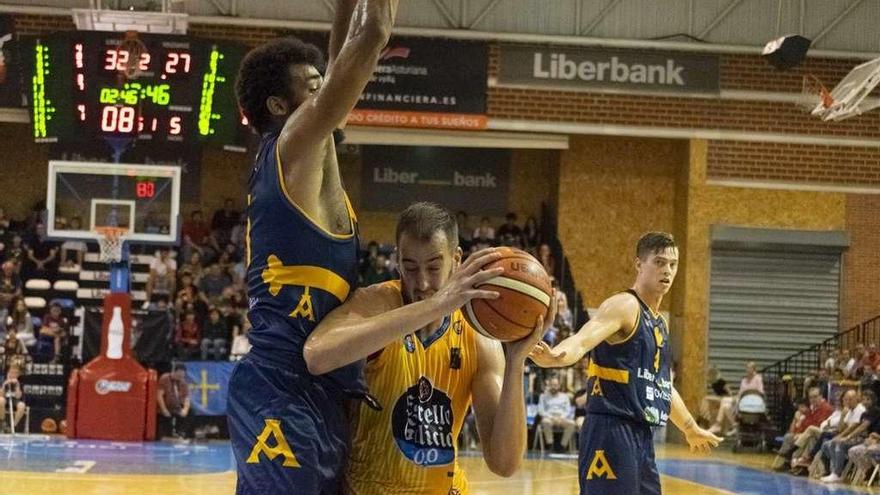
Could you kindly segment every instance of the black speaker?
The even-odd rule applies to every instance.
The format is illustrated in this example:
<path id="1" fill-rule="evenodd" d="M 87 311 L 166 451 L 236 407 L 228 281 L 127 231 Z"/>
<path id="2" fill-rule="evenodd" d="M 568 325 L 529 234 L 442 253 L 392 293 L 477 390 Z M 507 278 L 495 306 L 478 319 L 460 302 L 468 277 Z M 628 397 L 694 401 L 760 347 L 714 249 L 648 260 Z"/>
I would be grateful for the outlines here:
<path id="1" fill-rule="evenodd" d="M 782 37 L 771 41 L 766 44 L 762 54 L 768 62 L 776 68 L 782 70 L 787 70 L 795 67 L 801 64 L 805 59 L 811 44 L 811 40 L 799 35 L 791 35 Z"/>

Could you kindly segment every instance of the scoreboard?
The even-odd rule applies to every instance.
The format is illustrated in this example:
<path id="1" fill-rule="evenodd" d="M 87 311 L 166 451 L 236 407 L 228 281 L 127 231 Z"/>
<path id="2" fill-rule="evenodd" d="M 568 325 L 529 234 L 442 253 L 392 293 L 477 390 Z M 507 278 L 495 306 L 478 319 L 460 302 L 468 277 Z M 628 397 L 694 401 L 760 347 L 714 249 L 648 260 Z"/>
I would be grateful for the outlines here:
<path id="1" fill-rule="evenodd" d="M 141 34 L 137 37 L 143 44 L 144 52 L 130 51 L 124 42 L 124 33 L 77 31 L 33 39 L 22 46 L 34 138 L 38 142 L 79 142 L 101 138 L 125 138 L 156 143 L 173 142 L 196 142 L 233 145 L 242 143 L 248 129 L 236 103 L 234 81 L 247 47 L 229 42 L 214 42 L 185 36 Z M 125 77 L 124 71 L 137 63 L 137 70 L 133 77 Z"/>

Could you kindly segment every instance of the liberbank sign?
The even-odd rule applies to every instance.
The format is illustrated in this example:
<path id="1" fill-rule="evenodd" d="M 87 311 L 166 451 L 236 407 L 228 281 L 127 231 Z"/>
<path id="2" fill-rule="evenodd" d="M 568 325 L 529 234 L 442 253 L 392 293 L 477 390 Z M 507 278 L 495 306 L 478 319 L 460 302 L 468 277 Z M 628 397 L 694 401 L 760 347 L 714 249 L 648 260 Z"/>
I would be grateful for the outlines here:
<path id="1" fill-rule="evenodd" d="M 532 87 L 567 90 L 592 90 L 620 92 L 650 92 L 718 94 L 720 90 L 719 59 L 713 55 L 672 52 L 564 48 L 519 45 L 501 45 L 497 86 Z"/>

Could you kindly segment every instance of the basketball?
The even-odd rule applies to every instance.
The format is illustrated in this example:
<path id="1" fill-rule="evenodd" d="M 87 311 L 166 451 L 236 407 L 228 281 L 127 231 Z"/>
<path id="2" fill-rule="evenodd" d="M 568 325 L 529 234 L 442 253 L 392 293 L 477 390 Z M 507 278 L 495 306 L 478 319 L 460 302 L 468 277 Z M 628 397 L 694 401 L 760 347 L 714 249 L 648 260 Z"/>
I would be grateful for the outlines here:
<path id="1" fill-rule="evenodd" d="M 57 430 L 57 425 L 56 421 L 52 418 L 45 418 L 41 423 L 41 431 L 44 433 L 55 433 Z"/>
<path id="2" fill-rule="evenodd" d="M 464 314 L 469 324 L 480 333 L 488 337 L 504 342 L 519 340 L 529 335 L 533 330 L 538 316 L 542 315 L 546 316 L 551 301 L 552 289 L 550 278 L 539 261 L 526 252 L 518 249 L 505 247 L 497 249 L 502 254 L 501 258 L 483 267 L 485 269 L 504 268 L 504 273 L 479 286 L 481 289 L 497 291 L 501 296 L 497 299 L 475 299 L 466 304 Z"/>

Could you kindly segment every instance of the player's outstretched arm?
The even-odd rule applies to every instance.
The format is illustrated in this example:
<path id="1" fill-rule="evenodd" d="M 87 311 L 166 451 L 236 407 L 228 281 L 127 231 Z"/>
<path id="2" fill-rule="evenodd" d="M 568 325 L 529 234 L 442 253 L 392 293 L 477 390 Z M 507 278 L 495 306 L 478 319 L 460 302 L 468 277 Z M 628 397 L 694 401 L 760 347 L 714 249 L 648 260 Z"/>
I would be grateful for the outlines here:
<path id="1" fill-rule="evenodd" d="M 675 425 L 685 436 L 691 450 L 706 453 L 719 444 L 723 439 L 702 428 L 698 425 L 689 411 L 675 388 L 672 386 L 672 401 L 671 405 L 670 418 Z"/>
<path id="2" fill-rule="evenodd" d="M 497 341 L 484 337 L 474 332 L 477 342 L 477 355 L 478 365 L 472 387 L 472 400 L 484 458 L 489 469 L 498 476 L 510 477 L 520 468 L 527 444 L 526 417 L 523 378 L 523 366 L 530 351 L 541 338 L 555 319 L 556 313 L 556 298 L 554 293 L 546 319 L 539 317 L 531 334 L 524 339 L 503 344 L 505 352 Z"/>
<path id="3" fill-rule="evenodd" d="M 357 102 L 364 88 L 372 77 L 381 51 L 388 42 L 398 5 L 398 0 L 358 0 L 353 10 L 347 34 L 338 54 L 329 68 L 323 83 L 319 88 L 314 81 L 309 81 L 312 96 L 305 100 L 287 120 L 278 139 L 279 152 L 284 170 L 286 182 L 295 198 L 314 190 L 315 184 L 307 179 L 321 176 L 316 164 L 330 133 L 343 123 Z"/>
<path id="4" fill-rule="evenodd" d="M 625 294 L 617 294 L 605 300 L 591 320 L 582 326 L 580 330 L 561 342 L 551 349 L 545 342 L 539 342 L 531 352 L 530 357 L 536 365 L 547 368 L 552 367 L 567 367 L 573 365 L 583 358 L 585 354 L 610 337 L 624 329 L 631 331 L 635 326 L 639 310 L 638 301 L 632 296 Z"/>
<path id="5" fill-rule="evenodd" d="M 347 36 L 349 29 L 353 12 L 358 0 L 337 0 L 335 10 L 333 23 L 331 29 L 328 52 L 328 62 L 327 67 L 330 68 L 338 55 Z"/>
<path id="6" fill-rule="evenodd" d="M 483 266 L 500 258 L 500 253 L 493 249 L 486 249 L 473 254 L 450 278 L 445 285 L 430 298 L 404 306 L 399 292 L 383 284 L 379 284 L 356 291 L 352 297 L 325 317 L 308 338 L 304 348 L 304 356 L 309 372 L 315 375 L 324 374 L 367 357 L 381 350 L 396 339 L 416 331 L 433 322 L 441 319 L 475 298 L 494 299 L 500 296 L 496 291 L 479 290 L 475 287 L 502 273 L 504 268 L 482 270 Z"/>

